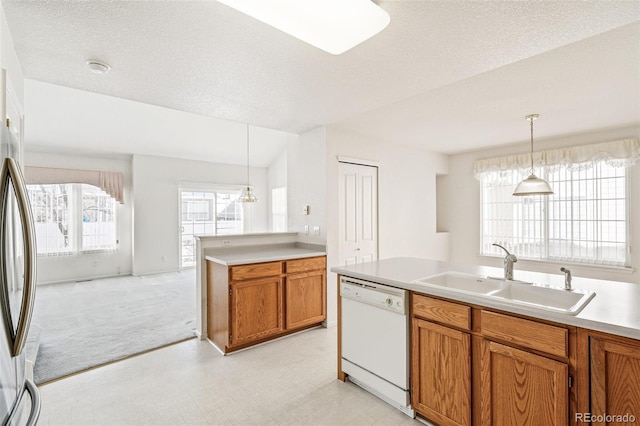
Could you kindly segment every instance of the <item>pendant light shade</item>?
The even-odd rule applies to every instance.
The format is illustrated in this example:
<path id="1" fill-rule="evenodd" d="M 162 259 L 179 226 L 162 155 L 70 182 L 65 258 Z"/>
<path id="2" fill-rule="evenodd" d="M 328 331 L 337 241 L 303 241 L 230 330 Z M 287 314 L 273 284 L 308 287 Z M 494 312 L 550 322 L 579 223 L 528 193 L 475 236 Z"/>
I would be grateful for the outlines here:
<path id="1" fill-rule="evenodd" d="M 253 203 L 258 201 L 258 198 L 252 189 L 250 184 L 249 165 L 249 126 L 247 123 L 247 179 L 247 183 L 242 192 L 238 200 L 243 203 Z"/>
<path id="2" fill-rule="evenodd" d="M 547 181 L 538 177 L 534 174 L 533 159 L 533 121 L 540 116 L 537 114 L 532 114 L 525 117 L 530 123 L 531 135 L 531 167 L 529 176 L 517 185 L 513 193 L 514 196 L 548 195 L 553 194 L 553 190 Z"/>

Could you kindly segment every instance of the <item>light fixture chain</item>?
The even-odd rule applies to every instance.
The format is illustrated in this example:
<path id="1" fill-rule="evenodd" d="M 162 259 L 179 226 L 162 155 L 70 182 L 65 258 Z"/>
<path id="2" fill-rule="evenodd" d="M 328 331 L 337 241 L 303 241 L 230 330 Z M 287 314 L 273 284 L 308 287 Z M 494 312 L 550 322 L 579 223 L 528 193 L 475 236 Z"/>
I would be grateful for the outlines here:
<path id="1" fill-rule="evenodd" d="M 250 166 L 249 159 L 249 126 L 247 123 L 247 186 L 250 187 L 250 169 L 249 164 Z"/>
<path id="2" fill-rule="evenodd" d="M 534 170 L 533 151 L 533 124 L 534 118 L 532 115 L 529 121 L 530 121 L 531 145 L 531 171 L 530 169 L 531 174 L 534 174 Z"/>

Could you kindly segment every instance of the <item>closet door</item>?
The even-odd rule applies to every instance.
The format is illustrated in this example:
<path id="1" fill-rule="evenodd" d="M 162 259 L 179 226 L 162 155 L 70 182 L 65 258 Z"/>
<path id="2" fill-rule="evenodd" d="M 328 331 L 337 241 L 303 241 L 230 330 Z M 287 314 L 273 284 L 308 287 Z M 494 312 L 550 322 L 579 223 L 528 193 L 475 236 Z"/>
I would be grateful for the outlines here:
<path id="1" fill-rule="evenodd" d="M 339 167 L 339 255 L 340 265 L 347 265 L 378 260 L 378 210 L 377 195 L 378 167 L 340 162 Z"/>

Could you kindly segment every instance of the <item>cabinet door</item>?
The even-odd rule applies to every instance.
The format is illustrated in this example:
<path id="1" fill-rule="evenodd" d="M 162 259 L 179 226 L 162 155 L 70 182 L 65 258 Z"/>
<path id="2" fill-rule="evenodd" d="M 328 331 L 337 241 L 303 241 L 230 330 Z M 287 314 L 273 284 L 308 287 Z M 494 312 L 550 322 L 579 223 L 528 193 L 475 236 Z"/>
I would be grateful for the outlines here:
<path id="1" fill-rule="evenodd" d="M 264 338 L 283 331 L 283 301 L 282 280 L 278 277 L 231 283 L 231 301 L 230 305 L 231 327 L 230 346 L 235 346 Z"/>
<path id="2" fill-rule="evenodd" d="M 286 329 L 294 329 L 321 322 L 326 319 L 326 296 L 325 273 L 323 269 L 315 272 L 291 275 L 286 278 L 285 293 L 286 291 Z"/>
<path id="3" fill-rule="evenodd" d="M 466 333 L 414 318 L 412 330 L 412 403 L 414 409 L 429 419 L 443 425 L 469 425 L 471 421 L 471 364 L 470 335 Z"/>
<path id="4" fill-rule="evenodd" d="M 637 421 L 640 417 L 640 347 L 628 345 L 603 339 L 591 337 L 591 416 L 601 416 L 605 414 L 612 416 L 611 421 L 606 424 L 630 424 L 629 416 L 634 416 Z M 605 424 L 596 422 L 592 424 Z"/>
<path id="5" fill-rule="evenodd" d="M 548 358 L 485 340 L 482 359 L 483 413 L 483 423 L 494 426 L 531 425 L 566 425 L 569 419 L 568 408 L 568 365 Z"/>

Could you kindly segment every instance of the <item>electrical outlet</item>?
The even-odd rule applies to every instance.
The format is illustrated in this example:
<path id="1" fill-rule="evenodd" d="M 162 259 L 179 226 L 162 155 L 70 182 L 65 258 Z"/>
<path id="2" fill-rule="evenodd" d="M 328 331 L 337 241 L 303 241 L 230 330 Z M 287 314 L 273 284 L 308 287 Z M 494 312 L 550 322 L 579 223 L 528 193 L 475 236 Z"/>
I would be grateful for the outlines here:
<path id="1" fill-rule="evenodd" d="M 308 235 L 309 233 L 309 227 L 308 225 L 304 225 L 304 234 Z"/>
<path id="2" fill-rule="evenodd" d="M 309 215 L 310 213 L 310 206 L 308 205 L 304 205 L 303 208 L 303 215 Z"/>
<path id="3" fill-rule="evenodd" d="M 231 241 L 229 240 L 223 240 L 222 242 L 222 246 L 229 246 L 231 245 Z"/>
<path id="4" fill-rule="evenodd" d="M 318 226 L 314 226 L 313 229 L 313 235 L 319 236 L 320 234 L 320 227 Z"/>

